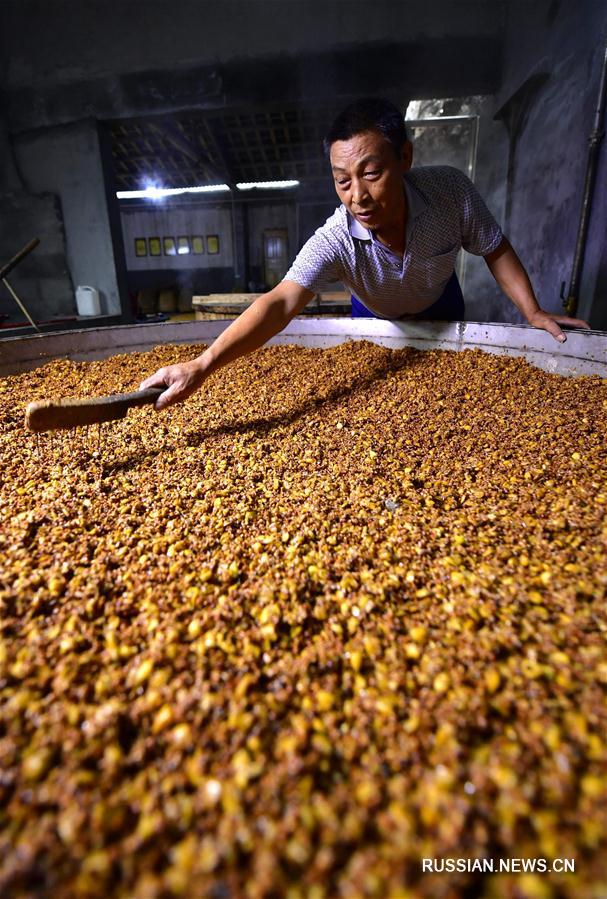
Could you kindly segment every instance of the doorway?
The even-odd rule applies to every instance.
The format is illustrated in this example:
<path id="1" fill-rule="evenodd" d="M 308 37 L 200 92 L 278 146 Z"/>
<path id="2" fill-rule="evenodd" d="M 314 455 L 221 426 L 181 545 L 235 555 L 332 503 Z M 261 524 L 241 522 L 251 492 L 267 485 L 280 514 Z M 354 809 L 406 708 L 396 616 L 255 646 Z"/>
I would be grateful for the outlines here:
<path id="1" fill-rule="evenodd" d="M 271 229 L 264 231 L 263 240 L 264 278 L 267 287 L 271 289 L 277 285 L 283 278 L 286 273 L 288 266 L 287 229 Z"/>

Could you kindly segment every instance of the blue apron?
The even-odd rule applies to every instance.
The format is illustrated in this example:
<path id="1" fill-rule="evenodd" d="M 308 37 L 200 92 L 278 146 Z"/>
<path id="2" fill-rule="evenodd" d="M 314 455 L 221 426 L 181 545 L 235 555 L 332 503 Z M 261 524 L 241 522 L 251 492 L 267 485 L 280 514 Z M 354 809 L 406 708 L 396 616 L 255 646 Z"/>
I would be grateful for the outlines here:
<path id="1" fill-rule="evenodd" d="M 426 309 L 412 316 L 412 318 L 424 320 L 464 321 L 465 309 L 464 300 L 460 285 L 455 273 L 453 273 L 439 299 Z M 351 298 L 352 304 L 351 317 L 378 318 L 375 314 L 366 308 L 353 294 Z"/>

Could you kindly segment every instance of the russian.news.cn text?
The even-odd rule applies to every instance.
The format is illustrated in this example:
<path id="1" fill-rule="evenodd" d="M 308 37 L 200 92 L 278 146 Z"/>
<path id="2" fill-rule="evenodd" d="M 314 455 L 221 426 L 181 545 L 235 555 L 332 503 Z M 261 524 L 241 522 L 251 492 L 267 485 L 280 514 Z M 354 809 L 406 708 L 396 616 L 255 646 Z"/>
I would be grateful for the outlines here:
<path id="1" fill-rule="evenodd" d="M 570 858 L 558 859 L 538 858 L 422 858 L 422 873 L 534 873 L 538 874 L 547 873 L 575 873 L 575 860 Z"/>

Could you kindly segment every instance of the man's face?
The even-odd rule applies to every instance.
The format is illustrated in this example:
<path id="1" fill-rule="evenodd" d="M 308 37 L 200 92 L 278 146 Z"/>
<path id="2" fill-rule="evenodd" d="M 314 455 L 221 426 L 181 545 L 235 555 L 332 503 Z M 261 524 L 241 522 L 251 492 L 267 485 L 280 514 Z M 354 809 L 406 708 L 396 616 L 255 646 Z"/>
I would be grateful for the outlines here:
<path id="1" fill-rule="evenodd" d="M 348 210 L 364 227 L 375 230 L 403 226 L 405 203 L 402 177 L 411 166 L 412 148 L 409 142 L 405 144 L 401 158 L 397 157 L 393 147 L 385 137 L 376 131 L 365 131 L 347 140 L 334 142 L 330 149 L 330 159 L 337 195 Z"/>

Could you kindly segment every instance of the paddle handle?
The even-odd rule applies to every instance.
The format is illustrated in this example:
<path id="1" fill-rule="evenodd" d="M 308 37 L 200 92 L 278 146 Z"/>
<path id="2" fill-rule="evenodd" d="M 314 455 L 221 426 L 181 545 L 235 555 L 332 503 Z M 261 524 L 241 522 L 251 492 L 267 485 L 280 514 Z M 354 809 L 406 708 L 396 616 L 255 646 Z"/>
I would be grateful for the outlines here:
<path id="1" fill-rule="evenodd" d="M 37 401 L 29 404 L 26 410 L 26 425 L 30 430 L 38 432 L 83 426 L 118 419 L 125 417 L 128 409 L 154 403 L 166 388 L 148 388 L 148 389 L 122 394 L 98 397 L 82 398 L 71 398 Z"/>

